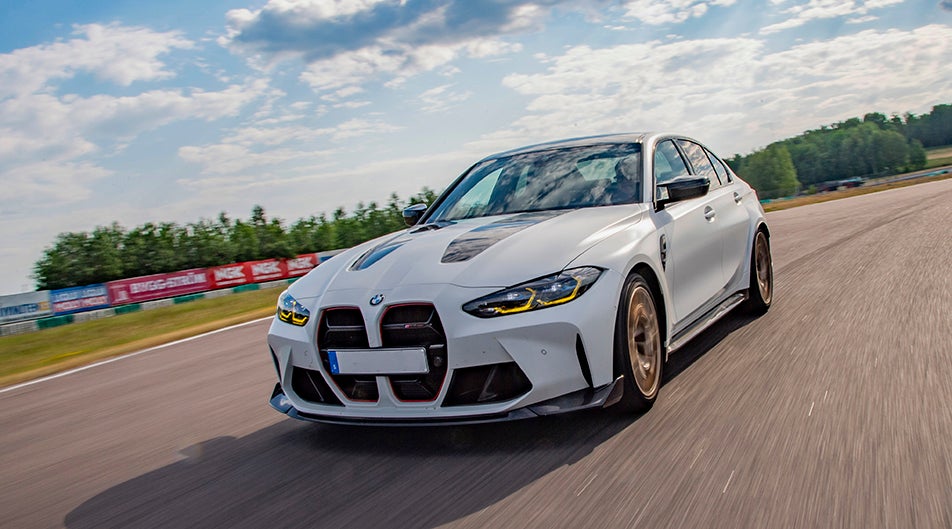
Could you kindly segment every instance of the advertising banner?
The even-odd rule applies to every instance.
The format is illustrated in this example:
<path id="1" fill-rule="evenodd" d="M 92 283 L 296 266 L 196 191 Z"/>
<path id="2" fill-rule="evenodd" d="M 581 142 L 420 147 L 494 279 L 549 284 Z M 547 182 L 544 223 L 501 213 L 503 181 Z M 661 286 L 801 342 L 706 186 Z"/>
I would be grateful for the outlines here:
<path id="1" fill-rule="evenodd" d="M 40 318 L 51 314 L 50 301 L 50 291 L 40 291 L 19 294 L 0 296 L 0 323 Z"/>
<path id="2" fill-rule="evenodd" d="M 100 284 L 75 287 L 64 289 L 53 290 L 50 294 L 50 298 L 52 305 L 52 312 L 57 315 L 77 312 L 101 308 L 109 307 L 108 290 L 105 285 Z"/>
<path id="3" fill-rule="evenodd" d="M 184 271 L 165 274 L 159 274 L 115 281 L 106 284 L 112 304 L 117 305 L 147 301 L 201 292 L 210 288 L 205 269 L 192 269 Z"/>
<path id="4" fill-rule="evenodd" d="M 209 268 L 207 272 L 210 289 L 217 289 L 300 276 L 304 275 L 318 265 L 318 257 L 316 253 L 300 255 L 294 258 L 283 260 L 274 259 L 230 264 Z"/>
<path id="5" fill-rule="evenodd" d="M 216 289 L 243 285 L 251 282 L 250 274 L 246 273 L 245 263 L 237 263 L 233 264 L 214 267 L 208 269 L 209 288 Z"/>
<path id="6" fill-rule="evenodd" d="M 288 272 L 286 263 L 282 260 L 274 259 L 266 260 L 243 263 L 246 269 L 246 274 L 250 276 L 252 282 L 256 283 L 286 278 L 288 277 Z"/>
<path id="7" fill-rule="evenodd" d="M 318 265 L 318 256 L 315 252 L 310 254 L 304 254 L 291 259 L 286 260 L 286 264 L 288 272 L 288 277 L 297 277 L 307 274 L 312 269 Z"/>

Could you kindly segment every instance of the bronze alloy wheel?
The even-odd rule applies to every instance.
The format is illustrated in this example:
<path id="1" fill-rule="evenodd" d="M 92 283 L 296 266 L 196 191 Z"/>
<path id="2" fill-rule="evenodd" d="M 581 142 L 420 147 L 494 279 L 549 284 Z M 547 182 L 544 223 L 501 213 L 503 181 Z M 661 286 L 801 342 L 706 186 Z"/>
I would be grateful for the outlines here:
<path id="1" fill-rule="evenodd" d="M 755 240 L 755 268 L 757 284 L 760 296 L 764 303 L 769 305 L 771 301 L 773 283 L 772 270 L 772 266 L 768 242 L 764 233 L 759 231 Z"/>
<path id="2" fill-rule="evenodd" d="M 616 376 L 622 375 L 622 394 L 617 406 L 618 411 L 628 414 L 640 414 L 648 411 L 652 406 L 659 392 L 664 364 L 660 326 L 660 316 L 651 288 L 645 278 L 637 272 L 633 272 L 627 277 L 623 287 L 617 312 L 614 348 Z"/>
<path id="3" fill-rule="evenodd" d="M 768 236 L 764 230 L 758 230 L 754 238 L 750 264 L 750 279 L 748 293 L 748 298 L 745 304 L 747 312 L 753 315 L 761 315 L 767 312 L 772 302 L 774 285 L 773 276 L 772 261 Z"/>
<path id="4" fill-rule="evenodd" d="M 658 328 L 658 319 L 654 303 L 650 293 L 642 283 L 632 289 L 628 302 L 627 325 L 627 340 L 628 352 L 633 378 L 637 388 L 644 397 L 651 398 L 657 393 L 660 383 L 661 361 L 662 363 L 660 334 Z"/>

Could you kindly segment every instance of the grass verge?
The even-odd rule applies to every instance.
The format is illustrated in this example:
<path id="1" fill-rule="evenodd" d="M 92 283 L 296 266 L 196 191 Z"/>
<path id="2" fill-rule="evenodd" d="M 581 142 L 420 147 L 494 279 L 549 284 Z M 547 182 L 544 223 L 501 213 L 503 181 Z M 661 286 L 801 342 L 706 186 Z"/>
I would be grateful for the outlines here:
<path id="1" fill-rule="evenodd" d="M 10 385 L 110 357 L 158 345 L 273 314 L 276 299 L 280 291 L 276 288 L 239 293 L 212 299 L 204 299 L 151 310 L 119 315 L 108 318 L 51 328 L 28 334 L 0 337 L 0 386 Z"/>

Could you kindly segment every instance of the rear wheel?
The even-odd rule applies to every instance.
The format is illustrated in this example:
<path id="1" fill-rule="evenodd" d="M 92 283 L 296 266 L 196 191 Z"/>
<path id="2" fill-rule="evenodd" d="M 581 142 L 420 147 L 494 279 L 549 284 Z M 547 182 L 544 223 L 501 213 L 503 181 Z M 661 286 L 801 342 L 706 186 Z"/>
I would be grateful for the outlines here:
<path id="1" fill-rule="evenodd" d="M 661 339 L 658 315 L 654 299 L 648 284 L 641 275 L 634 273 L 627 278 L 623 291 L 616 320 L 615 351 L 615 362 L 619 373 L 623 375 L 623 396 L 618 405 L 623 411 L 631 413 L 643 413 L 652 407 L 660 388 L 663 363 Z"/>
<path id="2" fill-rule="evenodd" d="M 749 297 L 746 303 L 747 311 L 753 314 L 760 315 L 766 313 L 771 305 L 773 293 L 773 278 L 772 261 L 768 238 L 763 230 L 759 230 L 755 237 L 752 251 L 749 290 Z"/>

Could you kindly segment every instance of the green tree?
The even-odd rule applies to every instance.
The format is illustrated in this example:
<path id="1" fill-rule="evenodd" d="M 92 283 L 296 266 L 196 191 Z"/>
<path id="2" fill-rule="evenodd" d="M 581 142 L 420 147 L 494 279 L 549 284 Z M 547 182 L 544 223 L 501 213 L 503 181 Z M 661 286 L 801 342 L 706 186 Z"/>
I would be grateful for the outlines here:
<path id="1" fill-rule="evenodd" d="M 927 155 L 922 143 L 918 139 L 914 139 L 909 142 L 909 150 L 907 170 L 918 170 L 924 168 L 926 165 L 927 159 Z"/>
<path id="2" fill-rule="evenodd" d="M 876 164 L 875 171 L 878 174 L 887 174 L 896 172 L 906 165 L 910 149 L 906 140 L 900 133 L 893 131 L 879 131 L 873 138 Z"/>
<path id="3" fill-rule="evenodd" d="M 229 235 L 229 241 L 234 251 L 235 260 L 238 262 L 258 260 L 260 253 L 260 246 L 254 225 L 238 220 L 236 220 Z"/>
<path id="4" fill-rule="evenodd" d="M 789 152 L 785 146 L 779 143 L 775 143 L 762 150 L 755 152 L 748 157 L 742 167 L 741 176 L 756 189 L 760 198 L 774 198 L 792 195 L 798 191 L 799 185 L 796 172 Z"/>

